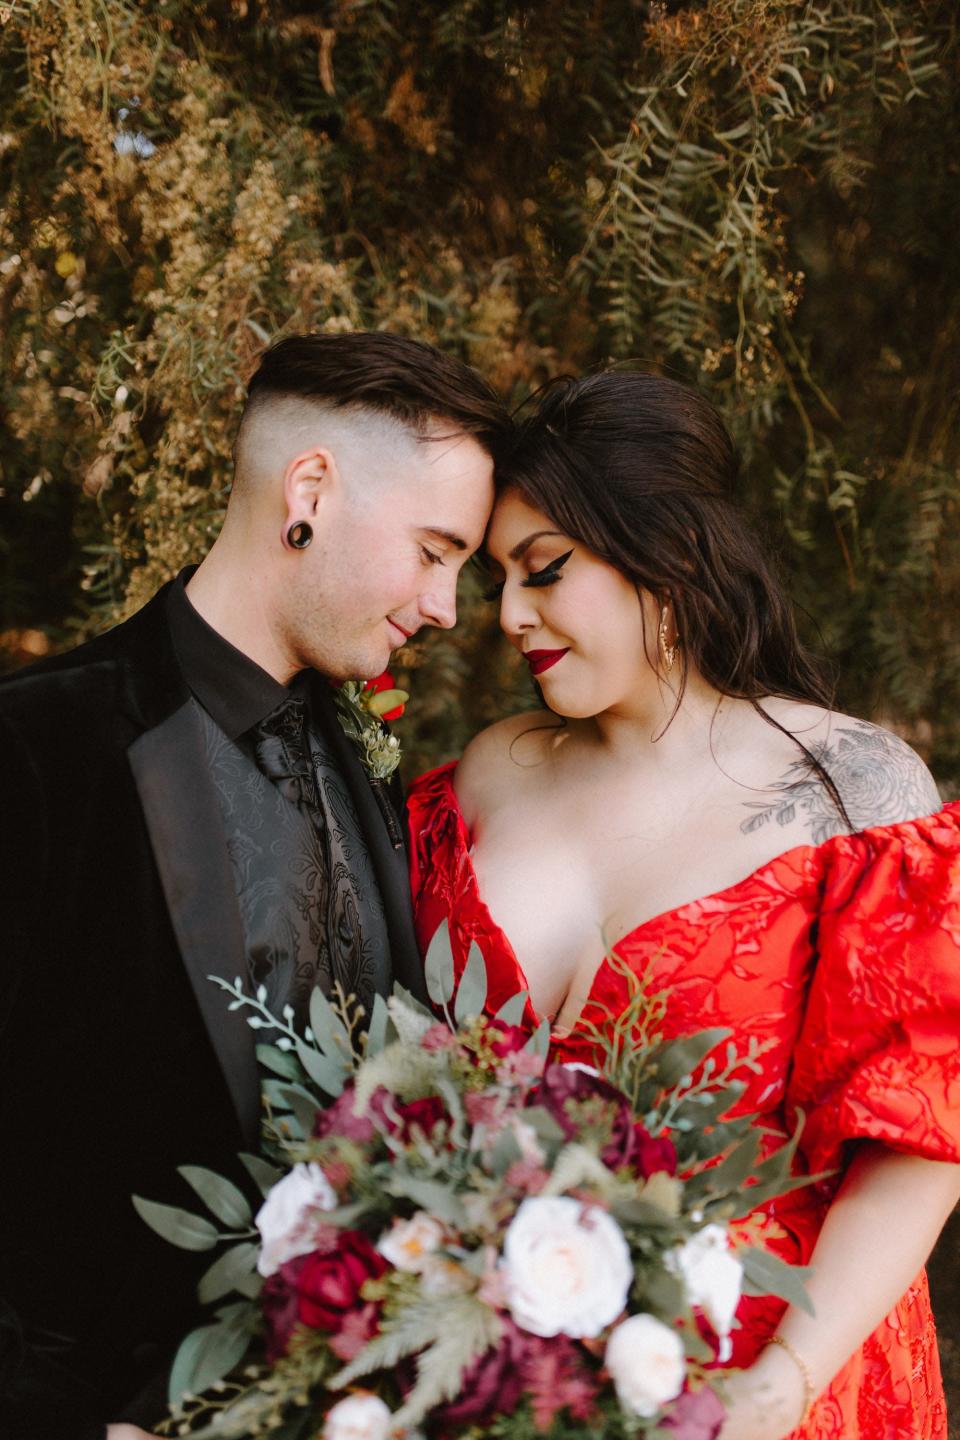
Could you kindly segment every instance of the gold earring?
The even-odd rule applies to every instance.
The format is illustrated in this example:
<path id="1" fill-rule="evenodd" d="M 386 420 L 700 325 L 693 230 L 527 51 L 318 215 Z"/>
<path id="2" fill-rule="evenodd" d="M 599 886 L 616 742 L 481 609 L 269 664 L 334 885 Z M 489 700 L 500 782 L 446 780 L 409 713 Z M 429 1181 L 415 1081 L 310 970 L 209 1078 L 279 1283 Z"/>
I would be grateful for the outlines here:
<path id="1" fill-rule="evenodd" d="M 667 620 L 670 606 L 664 605 L 661 611 L 660 622 L 658 632 L 658 646 L 661 662 L 665 671 L 669 672 L 675 663 L 680 642 L 677 636 L 671 645 L 667 643 Z"/>

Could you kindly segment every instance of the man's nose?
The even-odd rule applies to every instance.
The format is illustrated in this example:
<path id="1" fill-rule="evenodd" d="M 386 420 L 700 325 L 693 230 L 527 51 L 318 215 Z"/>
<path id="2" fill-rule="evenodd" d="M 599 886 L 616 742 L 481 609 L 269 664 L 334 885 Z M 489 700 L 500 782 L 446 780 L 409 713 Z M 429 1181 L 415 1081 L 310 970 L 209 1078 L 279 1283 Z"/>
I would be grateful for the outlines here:
<path id="1" fill-rule="evenodd" d="M 421 597 L 420 610 L 425 621 L 440 628 L 449 629 L 455 626 L 457 617 L 456 610 L 456 598 L 457 576 L 452 574 L 448 579 L 438 576 L 428 593 Z"/>

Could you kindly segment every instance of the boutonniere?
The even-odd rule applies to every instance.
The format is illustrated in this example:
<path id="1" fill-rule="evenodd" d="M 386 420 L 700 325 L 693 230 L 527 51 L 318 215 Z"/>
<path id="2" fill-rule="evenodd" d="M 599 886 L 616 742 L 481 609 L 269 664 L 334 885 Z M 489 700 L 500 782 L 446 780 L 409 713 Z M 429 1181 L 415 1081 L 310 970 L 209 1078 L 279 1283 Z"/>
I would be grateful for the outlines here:
<path id="1" fill-rule="evenodd" d="M 361 761 L 371 779 L 382 781 L 389 779 L 397 768 L 401 754 L 399 740 L 385 729 L 382 721 L 397 719 L 402 715 L 409 696 L 406 692 L 395 687 L 392 675 L 385 671 L 381 676 L 369 681 L 345 681 L 335 692 L 335 702 L 339 721 L 344 731 L 358 749 Z"/>

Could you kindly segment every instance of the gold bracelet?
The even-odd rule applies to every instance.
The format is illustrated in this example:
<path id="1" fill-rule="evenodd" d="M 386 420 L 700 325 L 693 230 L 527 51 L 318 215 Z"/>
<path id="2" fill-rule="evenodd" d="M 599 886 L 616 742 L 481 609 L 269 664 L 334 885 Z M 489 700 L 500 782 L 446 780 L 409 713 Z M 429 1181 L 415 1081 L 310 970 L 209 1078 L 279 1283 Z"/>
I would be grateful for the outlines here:
<path id="1" fill-rule="evenodd" d="M 789 1355 L 801 1373 L 804 1391 L 803 1409 L 799 1423 L 801 1427 L 807 1420 L 816 1397 L 814 1382 L 807 1362 L 790 1342 L 780 1335 L 772 1335 L 768 1341 L 768 1345 L 778 1345 Z"/>

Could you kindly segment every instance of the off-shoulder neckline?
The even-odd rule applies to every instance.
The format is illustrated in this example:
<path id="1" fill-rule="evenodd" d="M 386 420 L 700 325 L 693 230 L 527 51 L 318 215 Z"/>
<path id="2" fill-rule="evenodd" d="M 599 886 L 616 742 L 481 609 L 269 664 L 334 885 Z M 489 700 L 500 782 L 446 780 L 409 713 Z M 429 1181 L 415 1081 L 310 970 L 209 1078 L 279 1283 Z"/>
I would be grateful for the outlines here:
<path id="1" fill-rule="evenodd" d="M 946 818 L 960 829 L 960 801 L 954 801 L 925 816 L 874 826 L 833 836 L 824 841 L 801 843 L 775 855 L 730 884 L 654 914 L 639 923 L 610 945 L 592 978 L 583 1008 L 587 1008 L 611 952 L 618 950 L 646 930 L 699 906 L 722 901 L 741 888 L 760 881 L 770 872 L 800 857 L 842 848 L 846 844 L 868 844 L 872 837 L 890 836 Z M 481 893 L 470 850 L 470 833 L 452 780 L 459 761 L 452 760 L 417 778 L 407 796 L 412 799 L 413 789 L 440 784 L 458 823 L 458 836 L 462 844 L 462 858 L 468 869 L 477 903 L 492 930 L 500 935 L 528 995 L 530 991 L 525 973 L 509 938 L 491 914 Z"/>

